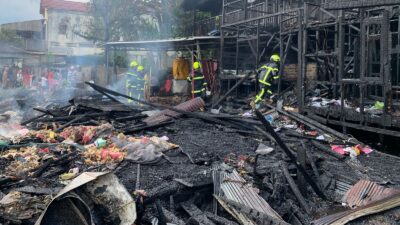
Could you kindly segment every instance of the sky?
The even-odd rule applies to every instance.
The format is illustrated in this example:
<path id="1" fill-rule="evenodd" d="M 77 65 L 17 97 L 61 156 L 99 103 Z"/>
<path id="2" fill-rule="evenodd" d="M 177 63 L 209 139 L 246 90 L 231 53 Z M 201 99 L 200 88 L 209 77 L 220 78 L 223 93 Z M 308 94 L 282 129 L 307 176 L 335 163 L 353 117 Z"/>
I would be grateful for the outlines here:
<path id="1" fill-rule="evenodd" d="M 40 14 L 40 0 L 0 0 L 0 24 L 7 23 L 23 21 L 30 20 L 42 19 L 43 18 Z M 87 2 L 90 0 L 68 0 L 70 1 L 83 2 Z"/>

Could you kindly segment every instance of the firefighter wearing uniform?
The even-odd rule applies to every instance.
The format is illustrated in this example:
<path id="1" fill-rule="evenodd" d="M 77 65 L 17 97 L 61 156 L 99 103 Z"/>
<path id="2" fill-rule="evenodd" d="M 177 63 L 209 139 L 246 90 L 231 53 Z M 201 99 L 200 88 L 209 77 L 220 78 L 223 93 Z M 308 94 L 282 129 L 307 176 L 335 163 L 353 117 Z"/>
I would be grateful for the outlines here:
<path id="1" fill-rule="evenodd" d="M 190 92 L 194 95 L 195 99 L 197 97 L 205 97 L 207 88 L 207 83 L 205 79 L 204 74 L 202 74 L 200 70 L 201 66 L 199 62 L 194 62 L 193 65 L 194 74 L 192 78 L 192 76 L 188 76 L 187 80 L 191 85 L 192 83 L 192 92 Z"/>
<path id="2" fill-rule="evenodd" d="M 137 78 L 136 87 L 135 98 L 140 99 L 138 100 L 143 100 L 144 98 L 145 82 L 145 78 L 144 67 L 140 65 L 137 68 Z"/>
<path id="3" fill-rule="evenodd" d="M 260 68 L 258 70 L 259 74 L 260 72 L 259 81 L 259 92 L 256 97 L 254 103 L 258 105 L 259 104 L 260 104 L 265 97 L 266 96 L 271 97 L 273 94 L 273 84 L 277 84 L 277 82 L 280 78 L 278 73 L 279 71 L 279 67 L 280 59 L 279 55 L 272 55 L 270 59 L 270 62 L 264 65 Z"/>
<path id="4" fill-rule="evenodd" d="M 130 97 L 135 97 L 136 88 L 137 88 L 136 84 L 137 80 L 137 74 L 138 62 L 134 60 L 132 62 L 131 60 L 130 66 L 127 73 L 126 81 L 126 85 L 127 95 Z M 129 103 L 133 101 L 129 99 L 128 101 Z"/>

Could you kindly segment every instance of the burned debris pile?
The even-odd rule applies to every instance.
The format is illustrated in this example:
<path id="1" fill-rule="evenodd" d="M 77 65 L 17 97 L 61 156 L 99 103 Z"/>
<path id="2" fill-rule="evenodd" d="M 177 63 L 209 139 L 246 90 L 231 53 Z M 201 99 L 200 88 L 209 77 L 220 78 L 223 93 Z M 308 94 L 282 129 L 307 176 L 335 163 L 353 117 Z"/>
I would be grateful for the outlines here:
<path id="1" fill-rule="evenodd" d="M 352 224 L 394 224 L 400 221 L 400 188 L 399 159 L 376 151 L 354 139 L 294 112 L 277 109 L 271 106 L 263 112 L 232 114 L 200 112 L 205 105 L 203 100 L 199 98 L 184 102 L 174 107 L 139 101 L 132 99 L 133 103 L 127 103 L 128 96 L 92 84 L 93 93 L 85 97 L 73 98 L 67 105 L 53 104 L 46 107 L 34 109 L 39 113 L 23 120 L 12 137 L 0 136 L 0 224 L 178 224 L 294 224 L 344 224 L 351 221 Z M 4 119 L 13 119 L 11 114 Z"/>

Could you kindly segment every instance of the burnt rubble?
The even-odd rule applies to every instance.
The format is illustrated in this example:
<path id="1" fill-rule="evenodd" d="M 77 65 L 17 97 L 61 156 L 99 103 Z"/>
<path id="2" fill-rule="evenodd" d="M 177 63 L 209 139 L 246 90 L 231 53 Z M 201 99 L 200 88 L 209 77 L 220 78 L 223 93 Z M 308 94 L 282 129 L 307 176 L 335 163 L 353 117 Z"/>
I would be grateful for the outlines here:
<path id="1" fill-rule="evenodd" d="M 395 224 L 399 222 L 399 158 L 372 149 L 357 140 L 293 112 L 278 109 L 271 107 L 246 118 L 238 114 L 198 112 L 205 104 L 200 98 L 185 103 L 188 107 L 173 107 L 140 101 L 136 104 L 126 104 L 125 95 L 91 84 L 95 91 L 91 95 L 73 99 L 64 105 L 36 108 L 39 114 L 23 121 L 17 130 L 28 129 L 13 138 L 0 137 L 0 224 L 66 224 L 70 223 L 83 224 L 129 224 L 120 214 L 119 207 L 102 203 L 102 199 L 95 194 L 113 189 L 109 179 L 103 179 L 104 185 L 80 184 L 76 189 L 65 191 L 68 186 L 90 173 L 108 174 L 124 187 L 122 193 L 129 193 L 127 205 L 135 203 L 136 211 L 132 217 L 137 219 L 136 224 L 309 224 L 313 221 L 317 224 L 345 223 L 355 224 L 374 223 Z M 58 209 L 72 214 L 69 218 L 57 214 Z M 43 220 L 47 208 L 52 216 Z M 65 200 L 60 201 L 54 200 L 54 196 Z M 359 219 L 351 221 L 352 216 Z M 91 181 L 98 181 L 96 176 Z"/>

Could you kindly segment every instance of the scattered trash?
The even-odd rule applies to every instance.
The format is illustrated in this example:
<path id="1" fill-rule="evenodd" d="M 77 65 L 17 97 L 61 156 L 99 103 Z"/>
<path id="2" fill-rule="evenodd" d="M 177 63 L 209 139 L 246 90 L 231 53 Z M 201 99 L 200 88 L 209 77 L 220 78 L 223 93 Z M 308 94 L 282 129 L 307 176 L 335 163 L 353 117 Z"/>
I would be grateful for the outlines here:
<path id="1" fill-rule="evenodd" d="M 273 148 L 269 146 L 267 146 L 261 143 L 258 147 L 256 151 L 257 154 L 263 155 L 267 155 L 275 150 L 273 149 L 275 148 Z"/>
<path id="2" fill-rule="evenodd" d="M 366 154 L 370 154 L 373 150 L 371 148 L 367 147 L 363 147 L 360 145 L 351 146 L 337 145 L 332 145 L 331 147 L 332 151 L 342 155 L 348 155 L 354 158 L 358 156 L 362 153 Z"/>

